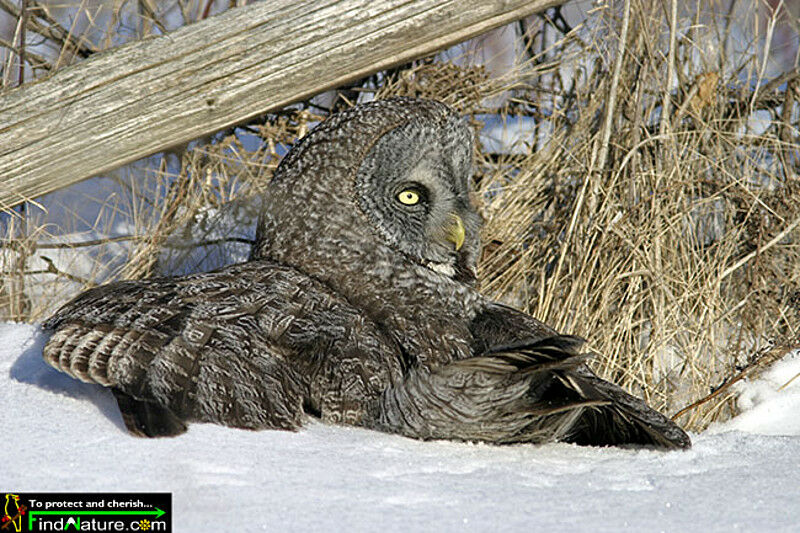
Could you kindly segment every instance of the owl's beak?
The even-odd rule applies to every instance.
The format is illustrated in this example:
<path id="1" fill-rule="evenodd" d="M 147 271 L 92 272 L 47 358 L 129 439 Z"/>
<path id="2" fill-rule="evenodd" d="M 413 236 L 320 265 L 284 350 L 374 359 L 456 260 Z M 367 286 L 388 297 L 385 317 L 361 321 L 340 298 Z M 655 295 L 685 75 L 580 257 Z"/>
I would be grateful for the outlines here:
<path id="1" fill-rule="evenodd" d="M 451 222 L 447 229 L 447 240 L 455 245 L 456 251 L 460 250 L 465 240 L 465 228 L 462 220 L 460 216 L 454 213 L 451 213 Z"/>

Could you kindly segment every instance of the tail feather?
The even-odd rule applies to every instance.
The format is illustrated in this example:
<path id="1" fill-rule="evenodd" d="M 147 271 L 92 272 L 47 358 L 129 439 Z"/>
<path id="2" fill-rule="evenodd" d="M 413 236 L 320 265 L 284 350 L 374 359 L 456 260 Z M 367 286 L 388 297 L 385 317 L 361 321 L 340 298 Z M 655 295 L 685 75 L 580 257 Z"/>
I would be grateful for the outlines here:
<path id="1" fill-rule="evenodd" d="M 587 413 L 575 428 L 569 441 L 581 444 L 610 445 L 637 444 L 646 444 L 666 448 L 691 448 L 691 440 L 683 430 L 668 418 L 648 406 L 644 401 L 629 394 L 617 385 L 601 379 L 584 367 L 579 369 L 574 377 L 586 389 L 591 389 L 595 395 L 604 397 L 610 401 L 609 407 Z"/>
<path id="2" fill-rule="evenodd" d="M 585 401 L 583 402 L 570 402 L 559 405 L 560 404 L 554 404 L 537 408 L 535 407 L 530 407 L 525 410 L 525 412 L 531 415 L 542 416 L 552 415 L 568 411 L 587 408 L 603 407 L 608 406 L 611 402 L 603 401 Z"/>
<path id="3" fill-rule="evenodd" d="M 378 429 L 424 439 L 451 439 L 505 443 L 565 441 L 593 445 L 649 445 L 668 448 L 684 448 L 690 445 L 689 437 L 672 422 L 618 387 L 594 376 L 584 363 L 590 355 L 580 352 L 583 341 L 577 337 L 555 335 L 544 339 L 495 348 L 478 357 L 458 361 L 426 372 L 413 370 L 402 384 L 386 390 L 374 408 L 369 424 Z"/>

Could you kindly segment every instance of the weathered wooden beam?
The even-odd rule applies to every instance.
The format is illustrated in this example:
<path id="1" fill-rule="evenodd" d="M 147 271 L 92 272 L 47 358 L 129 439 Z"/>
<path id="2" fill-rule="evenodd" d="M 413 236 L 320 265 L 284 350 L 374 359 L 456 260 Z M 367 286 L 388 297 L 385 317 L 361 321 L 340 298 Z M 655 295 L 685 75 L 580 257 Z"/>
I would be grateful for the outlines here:
<path id="1" fill-rule="evenodd" d="M 559 3 L 564 0 L 269 0 L 230 11 L 159 37 L 130 43 L 58 71 L 48 77 L 0 95 L 0 208 L 6 208 L 164 149 L 191 140 L 384 69 L 433 52 Z"/>

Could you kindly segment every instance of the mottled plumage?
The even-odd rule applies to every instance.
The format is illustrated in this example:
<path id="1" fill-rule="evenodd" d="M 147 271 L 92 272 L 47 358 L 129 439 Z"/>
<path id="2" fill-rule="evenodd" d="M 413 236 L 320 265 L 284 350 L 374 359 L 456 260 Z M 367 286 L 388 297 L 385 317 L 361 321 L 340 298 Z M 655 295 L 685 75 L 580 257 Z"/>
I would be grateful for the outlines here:
<path id="1" fill-rule="evenodd" d="M 114 283 L 85 292 L 44 323 L 53 333 L 43 355 L 51 365 L 77 378 L 113 388 L 129 430 L 144 436 L 165 436 L 184 432 L 187 422 L 200 421 L 253 429 L 296 429 L 309 417 L 423 438 L 471 440 L 500 443 L 566 441 L 587 444 L 643 444 L 669 448 L 690 446 L 689 438 L 676 425 L 618 387 L 596 377 L 586 366 L 581 339 L 560 334 L 526 314 L 486 299 L 474 289 L 480 219 L 468 199 L 473 140 L 471 130 L 462 119 L 438 102 L 399 98 L 362 105 L 329 118 L 296 144 L 280 165 L 266 195 L 251 260 L 206 274 Z"/>

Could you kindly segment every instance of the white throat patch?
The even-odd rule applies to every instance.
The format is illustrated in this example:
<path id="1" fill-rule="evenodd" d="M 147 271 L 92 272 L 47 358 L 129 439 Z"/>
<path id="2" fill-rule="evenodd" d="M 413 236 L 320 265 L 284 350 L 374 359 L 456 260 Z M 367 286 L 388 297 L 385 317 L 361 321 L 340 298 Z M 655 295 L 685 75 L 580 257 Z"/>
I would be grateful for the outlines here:
<path id="1" fill-rule="evenodd" d="M 454 278 L 456 273 L 455 269 L 453 265 L 448 263 L 426 262 L 426 266 L 433 271 L 443 275 L 450 278 Z"/>

